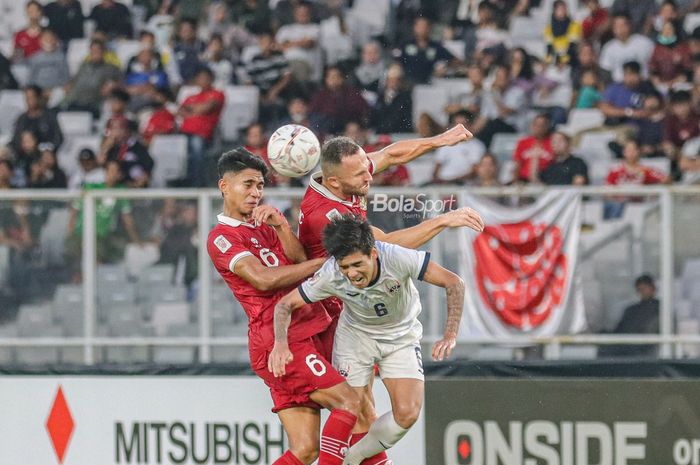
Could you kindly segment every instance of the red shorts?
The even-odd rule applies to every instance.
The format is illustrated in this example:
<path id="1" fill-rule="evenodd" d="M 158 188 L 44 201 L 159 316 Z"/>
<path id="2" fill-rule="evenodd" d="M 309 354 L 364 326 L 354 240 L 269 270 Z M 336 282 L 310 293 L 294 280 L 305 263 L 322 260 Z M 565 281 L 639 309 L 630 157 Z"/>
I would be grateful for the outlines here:
<path id="1" fill-rule="evenodd" d="M 330 388 L 344 382 L 344 378 L 333 368 L 331 363 L 325 358 L 322 352 L 319 338 L 315 336 L 307 340 L 291 343 L 290 350 L 293 355 L 293 359 L 286 367 L 286 374 L 278 379 L 268 370 L 267 365 L 270 350 L 250 351 L 252 369 L 262 378 L 270 390 L 274 406 L 272 412 L 277 412 L 284 409 L 300 406 L 321 409 L 322 407 L 311 400 L 310 395 L 317 390 Z"/>

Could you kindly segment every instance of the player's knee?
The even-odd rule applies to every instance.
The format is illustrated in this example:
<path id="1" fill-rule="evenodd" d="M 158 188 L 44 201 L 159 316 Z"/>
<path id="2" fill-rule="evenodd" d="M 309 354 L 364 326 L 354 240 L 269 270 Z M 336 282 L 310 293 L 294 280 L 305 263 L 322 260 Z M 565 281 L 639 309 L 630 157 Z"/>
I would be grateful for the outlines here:
<path id="1" fill-rule="evenodd" d="M 345 385 L 345 387 L 340 394 L 339 402 L 340 402 L 339 408 L 340 408 L 349 412 L 356 416 L 360 416 L 362 411 L 361 401 L 360 397 L 349 385 Z"/>
<path id="2" fill-rule="evenodd" d="M 319 445 L 313 441 L 309 440 L 294 445 L 291 449 L 292 452 L 297 459 L 305 465 L 310 465 L 318 459 L 319 453 Z"/>
<path id="3" fill-rule="evenodd" d="M 417 420 L 421 409 L 421 404 L 418 402 L 407 402 L 405 403 L 399 403 L 393 411 L 394 419 L 399 426 L 406 429 L 410 428 Z"/>

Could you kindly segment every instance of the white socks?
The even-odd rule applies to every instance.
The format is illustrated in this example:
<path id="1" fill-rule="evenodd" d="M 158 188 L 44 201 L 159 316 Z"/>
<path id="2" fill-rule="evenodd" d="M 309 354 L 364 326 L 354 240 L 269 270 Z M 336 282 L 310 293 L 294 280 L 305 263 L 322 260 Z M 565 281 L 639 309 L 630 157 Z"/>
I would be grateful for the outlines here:
<path id="1" fill-rule="evenodd" d="M 343 465 L 359 465 L 366 458 L 371 457 L 381 452 L 394 446 L 409 430 L 402 427 L 395 421 L 391 410 L 374 421 L 369 430 L 367 435 L 349 449 L 345 457 Z"/>

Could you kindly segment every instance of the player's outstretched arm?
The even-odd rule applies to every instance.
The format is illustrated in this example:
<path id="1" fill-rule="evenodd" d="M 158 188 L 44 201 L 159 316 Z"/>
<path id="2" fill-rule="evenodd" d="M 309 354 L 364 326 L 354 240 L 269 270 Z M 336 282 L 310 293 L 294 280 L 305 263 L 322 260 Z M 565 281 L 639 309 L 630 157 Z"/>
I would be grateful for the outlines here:
<path id="1" fill-rule="evenodd" d="M 307 259 L 304 249 L 301 243 L 294 234 L 285 217 L 278 209 L 270 205 L 260 205 L 253 210 L 251 218 L 257 225 L 265 223 L 274 228 L 286 255 L 289 258 L 295 263 L 301 263 Z"/>
<path id="2" fill-rule="evenodd" d="M 464 207 L 443 214 L 427 220 L 415 226 L 388 233 L 384 232 L 378 228 L 372 227 L 376 240 L 395 244 L 408 248 L 417 248 L 423 245 L 442 231 L 447 228 L 462 227 L 468 227 L 478 232 L 482 232 L 484 228 L 484 224 L 479 214 L 474 210 L 468 207 Z"/>
<path id="3" fill-rule="evenodd" d="M 442 287 L 446 290 L 447 300 L 447 311 L 448 313 L 443 338 L 435 343 L 433 347 L 432 354 L 433 360 L 440 361 L 448 358 L 456 344 L 456 339 L 462 315 L 464 300 L 465 287 L 462 279 L 454 273 L 433 262 L 430 262 L 424 275 L 423 280 L 428 283 Z"/>
<path id="4" fill-rule="evenodd" d="M 283 297 L 275 306 L 274 313 L 274 327 L 275 341 L 273 349 L 268 359 L 268 369 L 276 378 L 285 375 L 285 368 L 286 364 L 293 360 L 293 356 L 288 346 L 288 329 L 291 322 L 292 312 L 304 305 L 304 301 L 298 289 L 296 289 Z"/>
<path id="5" fill-rule="evenodd" d="M 392 166 L 407 163 L 431 151 L 443 146 L 450 146 L 470 139 L 474 136 L 461 123 L 440 134 L 432 137 L 406 140 L 397 142 L 386 147 L 380 151 L 369 153 L 368 156 L 374 165 L 374 173 L 379 173 Z"/>
<path id="6" fill-rule="evenodd" d="M 283 288 L 293 285 L 315 273 L 327 259 L 321 258 L 315 259 L 292 265 L 267 267 L 263 265 L 255 256 L 246 256 L 236 263 L 233 272 L 249 283 L 258 290 L 263 291 L 268 291 Z"/>

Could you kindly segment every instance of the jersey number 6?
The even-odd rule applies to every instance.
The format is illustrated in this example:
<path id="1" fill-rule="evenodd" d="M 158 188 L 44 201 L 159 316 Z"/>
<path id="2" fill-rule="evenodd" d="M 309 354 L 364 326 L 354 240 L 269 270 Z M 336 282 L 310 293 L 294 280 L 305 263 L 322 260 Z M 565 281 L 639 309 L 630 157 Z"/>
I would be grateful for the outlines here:
<path id="1" fill-rule="evenodd" d="M 279 260 L 277 256 L 271 251 L 267 248 L 260 249 L 259 255 L 261 259 L 265 264 L 266 266 L 271 267 L 275 267 L 279 265 Z"/>
<path id="2" fill-rule="evenodd" d="M 307 365 L 315 376 L 319 377 L 324 375 L 327 371 L 326 367 L 322 361 L 318 359 L 316 354 L 308 354 L 305 360 Z"/>
<path id="3" fill-rule="evenodd" d="M 385 304 L 383 303 L 378 303 L 374 305 L 374 309 L 376 313 L 376 315 L 380 317 L 384 316 L 388 314 L 388 309 L 387 309 Z"/>

